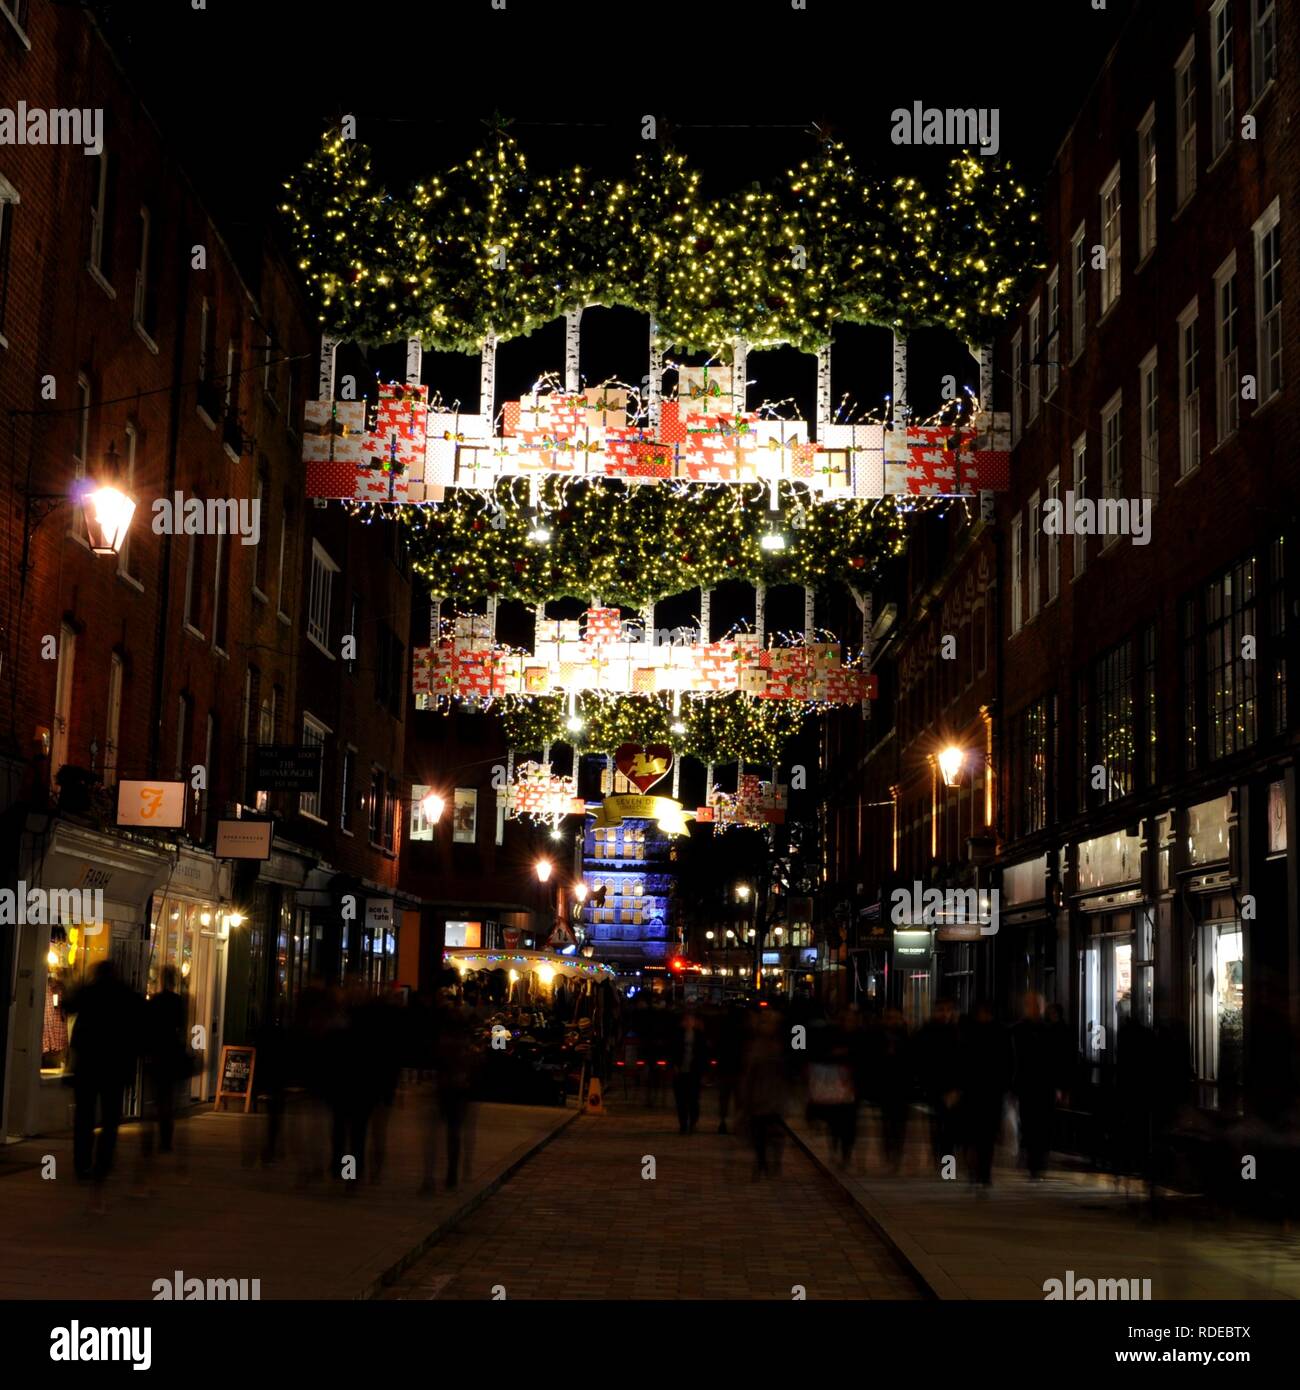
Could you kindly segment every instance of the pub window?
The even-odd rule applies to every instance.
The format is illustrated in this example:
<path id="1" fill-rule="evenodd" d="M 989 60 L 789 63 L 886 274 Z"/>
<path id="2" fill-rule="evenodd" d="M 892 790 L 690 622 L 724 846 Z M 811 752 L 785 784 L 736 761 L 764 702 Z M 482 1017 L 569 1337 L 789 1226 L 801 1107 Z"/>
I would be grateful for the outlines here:
<path id="1" fill-rule="evenodd" d="M 1271 725 L 1273 733 L 1283 733 L 1288 727 L 1287 648 L 1287 599 L 1285 561 L 1285 536 L 1276 536 L 1270 545 L 1269 590 L 1269 638 L 1271 651 L 1270 672 L 1271 696 Z"/>
<path id="2" fill-rule="evenodd" d="M 1097 763 L 1105 769 L 1105 783 L 1099 799 L 1108 802 L 1122 798 L 1133 790 L 1136 755 L 1135 709 L 1130 642 L 1126 641 L 1104 653 L 1095 661 L 1093 669 L 1093 688 Z"/>
<path id="3" fill-rule="evenodd" d="M 300 814 L 321 820 L 321 814 L 324 774 L 324 751 L 326 740 L 330 732 L 327 726 L 304 712 L 302 727 L 302 743 L 304 747 L 320 747 L 322 751 L 315 790 L 300 793 L 299 806 Z"/>
<path id="4" fill-rule="evenodd" d="M 1193 598 L 1184 601 L 1182 609 L 1183 671 L 1183 761 L 1185 770 L 1192 771 L 1198 767 L 1199 737 L 1199 724 L 1197 702 L 1198 681 L 1197 675 L 1196 606 Z"/>
<path id="5" fill-rule="evenodd" d="M 1142 636 L 1143 686 L 1143 745 L 1144 751 L 1142 773 L 1144 785 L 1153 786 L 1158 782 L 1158 708 L 1156 654 L 1156 633 L 1154 624 L 1149 624 L 1144 630 Z"/>

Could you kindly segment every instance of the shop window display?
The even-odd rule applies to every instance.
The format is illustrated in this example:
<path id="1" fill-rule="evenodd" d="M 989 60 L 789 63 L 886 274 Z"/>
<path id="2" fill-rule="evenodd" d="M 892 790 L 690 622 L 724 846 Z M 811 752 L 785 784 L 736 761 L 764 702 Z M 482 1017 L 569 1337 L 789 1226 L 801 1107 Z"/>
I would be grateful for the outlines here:
<path id="1" fill-rule="evenodd" d="M 70 1069 L 70 1044 L 75 1028 L 75 1015 L 68 1013 L 67 1002 L 81 986 L 92 979 L 96 966 L 109 958 L 111 928 L 106 922 L 97 933 L 88 936 L 84 925 L 63 924 L 52 927 L 48 953 L 41 1050 L 41 1074 L 47 1076 L 61 1076 Z"/>

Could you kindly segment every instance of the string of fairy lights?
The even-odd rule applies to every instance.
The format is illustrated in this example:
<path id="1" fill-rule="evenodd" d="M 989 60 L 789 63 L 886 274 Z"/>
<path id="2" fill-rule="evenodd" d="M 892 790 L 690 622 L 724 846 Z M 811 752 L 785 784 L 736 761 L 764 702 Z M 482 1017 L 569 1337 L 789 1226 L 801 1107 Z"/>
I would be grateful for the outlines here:
<path id="1" fill-rule="evenodd" d="M 756 348 L 785 343 L 810 352 L 830 339 L 835 323 L 949 327 L 969 341 L 985 341 L 1039 265 L 1037 214 L 1010 167 L 966 153 L 953 158 L 938 176 L 886 178 L 857 170 L 843 144 L 823 139 L 809 158 L 766 185 L 710 194 L 684 154 L 668 147 L 636 156 L 626 177 L 599 177 L 578 167 L 536 174 L 513 138 L 500 131 L 494 143 L 400 195 L 376 181 L 369 147 L 334 130 L 325 133 L 319 152 L 287 183 L 284 203 L 301 270 L 320 300 L 320 322 L 339 337 L 372 344 L 418 335 L 428 348 L 475 352 L 490 334 L 500 341 L 532 332 L 572 309 L 594 303 L 651 313 L 664 340 L 686 350 L 710 352 L 739 336 Z"/>
<path id="2" fill-rule="evenodd" d="M 492 143 L 403 193 L 387 189 L 374 175 L 370 148 L 335 128 L 287 186 L 284 204 L 302 273 L 318 298 L 321 327 L 334 337 L 372 345 L 415 337 L 428 349 L 467 352 L 530 333 L 588 304 L 630 308 L 650 315 L 660 343 L 729 360 L 733 342 L 816 351 L 830 342 L 838 323 L 949 328 L 968 342 L 987 342 L 1039 266 L 1037 215 L 1010 167 L 964 152 L 927 177 L 885 177 L 856 168 L 846 147 L 825 137 L 799 166 L 738 191 L 713 191 L 683 153 L 665 146 L 634 157 L 624 177 L 601 177 L 579 167 L 537 173 L 513 138 L 499 128 Z M 647 486 L 553 476 L 503 479 L 489 492 L 454 488 L 439 505 L 383 508 L 407 527 L 413 565 L 434 596 L 464 602 L 517 599 L 532 605 L 599 594 L 603 603 L 634 608 L 734 579 L 756 585 L 860 583 L 885 559 L 903 551 L 910 514 L 941 499 L 823 499 L 806 485 L 669 483 Z M 563 699 L 510 697 L 495 703 L 513 747 L 543 747 L 556 741 L 603 753 L 630 739 L 665 742 L 706 762 L 774 762 L 813 708 L 804 701 L 755 700 L 737 693 L 669 703 L 650 694 L 586 698 L 580 734 L 567 725 Z"/>

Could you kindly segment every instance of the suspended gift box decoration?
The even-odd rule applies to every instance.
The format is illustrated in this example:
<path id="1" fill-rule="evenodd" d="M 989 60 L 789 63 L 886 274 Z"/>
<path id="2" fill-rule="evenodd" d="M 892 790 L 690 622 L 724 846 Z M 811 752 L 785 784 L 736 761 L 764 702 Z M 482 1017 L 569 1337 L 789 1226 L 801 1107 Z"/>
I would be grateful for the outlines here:
<path id="1" fill-rule="evenodd" d="M 876 677 L 843 663 L 840 643 L 827 642 L 788 647 L 762 647 L 757 634 L 741 632 L 720 641 L 661 644 L 627 639 L 637 631 L 623 624 L 616 609 L 589 608 L 578 635 L 576 622 L 540 621 L 532 654 L 493 643 L 485 619 L 462 614 L 450 636 L 413 652 L 413 689 L 422 696 L 488 700 L 508 695 L 525 696 L 602 692 L 615 694 L 676 692 L 698 696 L 742 692 L 756 699 L 794 699 L 846 705 L 876 698 Z"/>
<path id="2" fill-rule="evenodd" d="M 570 814 L 585 814 L 585 803 L 577 796 L 576 778 L 552 773 L 550 763 L 529 761 L 516 767 L 513 782 L 497 791 L 497 804 L 504 809 L 507 819 L 526 817 L 555 822 Z"/>
<path id="3" fill-rule="evenodd" d="M 707 805 L 698 809 L 696 815 L 697 822 L 712 825 L 721 830 L 783 823 L 786 818 L 788 787 L 762 780 L 755 774 L 742 774 L 736 793 L 727 793 L 714 786 L 709 789 Z"/>
<path id="4" fill-rule="evenodd" d="M 498 436 L 487 416 L 429 409 L 428 387 L 383 383 L 369 421 L 365 401 L 308 401 L 305 407 L 303 449 L 309 497 L 392 504 L 442 502 L 448 488 L 491 489 L 499 479 L 548 473 L 585 478 L 615 478 L 639 485 L 674 480 L 716 483 L 803 481 L 822 500 L 975 493 L 1009 488 L 1009 418 L 983 411 L 962 427 L 907 426 L 889 430 L 878 424 L 825 425 L 815 442 L 805 421 L 770 418 L 734 408 L 728 369 L 682 368 L 678 398 L 661 401 L 658 429 L 639 426 L 630 416 L 627 390 L 610 386 L 588 388 L 584 393 L 535 392 L 504 404 Z"/>

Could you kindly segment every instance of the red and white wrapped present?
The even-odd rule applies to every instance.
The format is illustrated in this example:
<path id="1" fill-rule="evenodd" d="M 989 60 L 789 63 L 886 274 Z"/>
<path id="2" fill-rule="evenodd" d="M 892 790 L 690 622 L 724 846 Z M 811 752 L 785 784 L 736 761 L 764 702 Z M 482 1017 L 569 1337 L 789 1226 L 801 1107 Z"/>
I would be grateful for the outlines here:
<path id="1" fill-rule="evenodd" d="M 904 429 L 896 428 L 886 433 L 885 464 L 885 486 L 887 495 L 946 495 L 965 491 L 962 480 L 963 472 L 974 466 L 974 460 L 970 448 L 972 435 L 954 427 L 940 428 L 909 426 Z"/>
<path id="2" fill-rule="evenodd" d="M 666 444 L 679 445 L 685 444 L 688 438 L 685 418 L 677 400 L 663 400 L 660 404 L 660 420 L 658 430 L 659 441 Z"/>
<path id="3" fill-rule="evenodd" d="M 604 463 L 605 475 L 609 477 L 649 480 L 673 478 L 675 470 L 675 448 L 656 442 L 638 441 L 626 445 L 627 455 L 607 453 Z"/>
<path id="4" fill-rule="evenodd" d="M 617 608 L 588 608 L 585 615 L 585 628 L 583 640 L 588 643 L 596 644 L 623 641 L 623 628 L 621 610 Z"/>
<path id="5" fill-rule="evenodd" d="M 307 473 L 306 496 L 313 498 L 352 500 L 356 497 L 357 477 L 367 439 L 364 402 L 317 400 L 305 402 L 302 454 Z"/>

